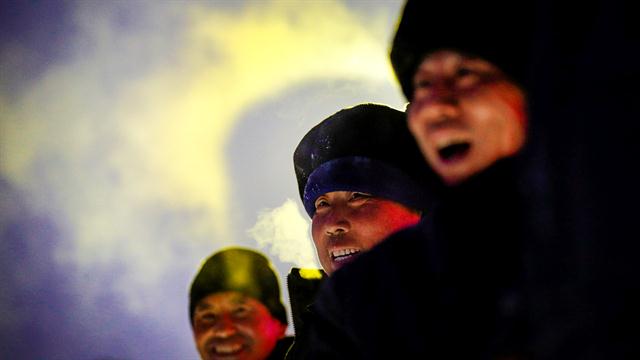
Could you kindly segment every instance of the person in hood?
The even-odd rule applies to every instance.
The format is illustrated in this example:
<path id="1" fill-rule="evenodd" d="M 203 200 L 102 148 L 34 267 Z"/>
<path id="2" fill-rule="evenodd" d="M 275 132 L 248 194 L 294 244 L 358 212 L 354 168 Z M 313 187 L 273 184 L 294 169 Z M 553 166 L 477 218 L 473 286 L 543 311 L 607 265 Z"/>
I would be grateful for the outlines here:
<path id="1" fill-rule="evenodd" d="M 309 270 L 293 268 L 288 277 L 288 286 L 291 302 L 296 341 L 286 358 L 304 357 L 307 339 L 305 331 L 309 307 L 322 281 L 347 265 L 363 253 L 373 248 L 393 233 L 418 223 L 423 212 L 428 212 L 435 200 L 435 190 L 424 186 L 424 183 L 438 183 L 435 174 L 424 162 L 418 147 L 407 128 L 405 113 L 383 105 L 369 103 L 343 109 L 325 119 L 309 131 L 300 142 L 294 152 L 294 166 L 302 202 L 312 222 L 312 237 L 323 271 L 316 276 L 309 276 Z"/>
<path id="2" fill-rule="evenodd" d="M 407 130 L 405 113 L 380 104 L 362 104 L 341 110 L 325 119 L 309 131 L 300 142 L 294 152 L 294 166 L 300 194 L 305 209 L 312 221 L 312 235 L 318 258 L 324 270 L 330 274 L 351 261 L 360 253 L 371 248 L 395 231 L 418 223 L 422 212 L 434 199 L 434 195 L 424 187 L 424 183 L 434 181 L 433 172 L 425 165 L 415 141 Z"/>
<path id="3" fill-rule="evenodd" d="M 229 359 L 248 360 L 283 359 L 293 339 L 284 335 L 288 324 L 285 309 L 281 300 L 279 283 L 273 267 L 265 256 L 253 250 L 236 247 L 232 247 L 216 252 L 206 260 L 196 275 L 191 285 L 189 295 L 189 314 L 197 350 L 203 360 Z"/>

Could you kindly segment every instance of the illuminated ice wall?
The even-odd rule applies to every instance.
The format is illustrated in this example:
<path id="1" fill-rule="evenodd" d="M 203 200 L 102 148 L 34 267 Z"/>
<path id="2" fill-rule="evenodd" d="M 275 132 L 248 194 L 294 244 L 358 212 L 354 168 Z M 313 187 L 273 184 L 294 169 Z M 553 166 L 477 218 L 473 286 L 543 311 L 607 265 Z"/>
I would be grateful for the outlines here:
<path id="1" fill-rule="evenodd" d="M 309 233 L 309 222 L 299 200 L 291 156 L 300 138 L 314 125 L 337 110 L 363 102 L 378 102 L 402 109 L 404 103 L 389 66 L 387 50 L 402 1 L 263 1 L 2 1 L 0 15 L 0 358 L 15 359 L 197 359 L 188 318 L 188 285 L 202 260 L 221 247 L 234 244 L 260 249 L 273 260 L 283 283 L 290 266 L 318 266 Z"/>

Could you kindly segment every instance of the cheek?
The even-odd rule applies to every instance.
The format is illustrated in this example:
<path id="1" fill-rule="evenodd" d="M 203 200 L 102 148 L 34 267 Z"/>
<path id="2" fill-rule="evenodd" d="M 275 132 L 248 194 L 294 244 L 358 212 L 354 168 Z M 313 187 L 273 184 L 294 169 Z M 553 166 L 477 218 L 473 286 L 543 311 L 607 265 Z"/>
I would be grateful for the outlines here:
<path id="1" fill-rule="evenodd" d="M 209 334 L 210 333 L 205 330 L 195 331 L 194 329 L 194 337 L 197 348 L 201 353 L 204 350 L 206 342 L 209 338 Z"/>
<path id="2" fill-rule="evenodd" d="M 482 139 L 486 139 L 486 134 L 496 134 L 496 130 L 500 128 L 504 120 L 504 115 L 502 109 L 497 108 L 494 100 L 483 98 L 467 102 L 463 104 L 465 118 L 470 129 L 471 129 L 477 134 L 481 134 Z"/>
<path id="3" fill-rule="evenodd" d="M 326 271 L 330 271 L 330 266 L 331 262 L 328 257 L 326 243 L 326 238 L 324 234 L 324 222 L 322 217 L 315 215 L 312 221 L 311 232 L 312 238 L 318 259 L 320 261 L 321 265 Z"/>
<path id="4" fill-rule="evenodd" d="M 387 211 L 386 216 L 388 220 L 388 227 L 390 230 L 390 232 L 395 232 L 401 229 L 414 225 L 419 222 L 421 216 L 402 207 L 393 207 Z"/>
<path id="5" fill-rule="evenodd" d="M 495 132 L 502 135 L 496 139 L 497 145 L 499 147 L 501 156 L 509 156 L 514 154 L 523 146 L 526 135 L 526 116 L 524 107 L 521 99 L 510 97 L 502 97 L 501 107 L 497 107 L 495 117 L 498 124 L 495 125 Z"/>
<path id="6" fill-rule="evenodd" d="M 270 321 L 265 321 L 265 323 L 262 327 L 261 332 L 263 334 L 268 338 L 272 339 L 273 343 L 277 340 L 283 335 L 284 331 L 283 325 L 273 319 L 268 320 Z"/>
<path id="7" fill-rule="evenodd" d="M 311 229 L 312 237 L 314 244 L 317 249 L 321 249 L 323 246 L 323 222 L 321 218 L 317 216 L 315 216 L 312 221 Z"/>
<path id="8" fill-rule="evenodd" d="M 419 116 L 419 115 L 408 116 L 407 124 L 408 128 L 411 133 L 416 139 L 418 142 L 422 141 L 424 135 L 424 131 L 422 131 L 425 127 L 425 126 L 422 120 Z"/>
<path id="9" fill-rule="evenodd" d="M 266 320 L 257 328 L 253 328 L 245 330 L 255 339 L 257 349 L 261 352 L 268 353 L 275 347 L 276 342 L 283 336 L 286 329 L 279 323 L 275 320 Z"/>
<path id="10" fill-rule="evenodd" d="M 520 103 L 509 102 L 503 97 L 494 95 L 473 100 L 465 103 L 464 107 L 468 123 L 479 136 L 481 140 L 489 142 L 498 142 L 502 143 L 505 137 L 510 138 L 521 132 L 524 122 L 524 110 Z"/>
<path id="11" fill-rule="evenodd" d="M 256 318 L 247 318 L 249 319 L 238 320 L 233 324 L 238 333 L 243 336 L 253 338 L 255 342 L 255 340 L 259 340 L 258 334 L 260 334 L 264 331 L 263 329 L 264 325 Z"/>
<path id="12" fill-rule="evenodd" d="M 407 122 L 408 129 L 416 141 L 418 145 L 423 156 L 428 157 L 431 149 L 430 149 L 426 130 L 427 128 L 425 120 L 417 114 L 415 115 L 409 115 Z"/>
<path id="13" fill-rule="evenodd" d="M 420 125 L 420 120 L 418 116 L 416 115 L 409 115 L 407 118 L 407 127 L 409 131 L 418 143 L 420 143 L 422 138 L 420 130 L 421 126 Z"/>
<path id="14" fill-rule="evenodd" d="M 368 221 L 364 222 L 361 228 L 368 235 L 364 237 L 369 240 L 366 245 L 370 248 L 374 246 L 390 235 L 400 230 L 418 223 L 420 219 L 419 215 L 411 212 L 404 208 L 397 206 L 387 206 L 380 210 L 373 216 L 369 217 Z"/>
<path id="15" fill-rule="evenodd" d="M 523 127 L 526 126 L 527 121 L 527 117 L 525 103 L 525 97 L 522 91 L 515 86 L 511 84 L 507 83 L 499 84 L 496 90 L 502 98 L 503 103 L 508 107 L 511 112 L 513 117 L 518 120 Z"/>
<path id="16" fill-rule="evenodd" d="M 525 105 L 524 94 L 515 86 L 509 83 L 501 83 L 495 85 L 490 91 L 486 100 L 487 107 L 492 109 L 494 118 L 502 121 L 501 125 L 508 131 L 512 134 L 519 132 L 526 127 L 527 117 Z"/>
<path id="17" fill-rule="evenodd" d="M 206 337 L 206 335 L 209 331 L 211 327 L 201 324 L 194 324 L 193 331 L 194 337 L 196 340 L 196 342 L 200 340 L 201 338 Z"/>

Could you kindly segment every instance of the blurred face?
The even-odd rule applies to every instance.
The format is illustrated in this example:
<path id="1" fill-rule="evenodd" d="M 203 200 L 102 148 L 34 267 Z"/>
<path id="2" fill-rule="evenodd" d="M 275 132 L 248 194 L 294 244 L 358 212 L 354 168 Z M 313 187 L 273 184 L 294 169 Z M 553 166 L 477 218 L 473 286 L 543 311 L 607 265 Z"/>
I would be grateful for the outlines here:
<path id="1" fill-rule="evenodd" d="M 521 149 L 525 141 L 526 121 L 524 93 L 516 85 L 507 80 L 497 68 L 482 59 L 466 57 L 451 51 L 440 51 L 426 57 L 416 72 L 414 79 L 414 92 L 408 115 L 408 125 L 429 164 L 447 184 L 454 185 L 483 170 L 499 159 L 513 155 Z"/>
<path id="2" fill-rule="evenodd" d="M 266 359 L 274 348 L 278 340 L 284 336 L 286 326 L 276 319 L 262 303 L 255 299 L 237 292 L 230 291 L 212 294 L 202 299 L 197 305 L 194 312 L 194 335 L 198 351 L 203 360 L 221 359 L 230 360 L 261 360 Z"/>
<path id="3" fill-rule="evenodd" d="M 418 213 L 396 202 L 373 196 L 365 193 L 345 191 L 328 192 L 315 200 L 316 212 L 312 219 L 312 235 L 321 265 L 329 275 L 343 265 L 354 259 L 361 252 L 370 249 L 391 234 L 403 228 L 416 224 L 421 217 Z"/>

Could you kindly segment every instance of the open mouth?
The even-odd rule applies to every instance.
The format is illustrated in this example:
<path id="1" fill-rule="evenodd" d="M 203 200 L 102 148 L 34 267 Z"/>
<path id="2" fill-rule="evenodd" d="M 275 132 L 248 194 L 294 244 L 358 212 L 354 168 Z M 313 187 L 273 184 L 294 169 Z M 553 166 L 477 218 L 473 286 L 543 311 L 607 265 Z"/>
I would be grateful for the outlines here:
<path id="1" fill-rule="evenodd" d="M 331 258 L 333 261 L 338 263 L 342 263 L 350 261 L 354 258 L 361 252 L 360 249 L 352 248 L 345 248 L 347 249 L 343 249 L 333 250 L 331 252 Z"/>
<path id="2" fill-rule="evenodd" d="M 438 154 L 441 160 L 446 163 L 454 162 L 463 159 L 469 152 L 471 145 L 469 142 L 456 142 L 443 147 L 438 150 Z"/>
<path id="3" fill-rule="evenodd" d="M 219 344 L 212 347 L 212 353 L 216 356 L 223 356 L 221 357 L 229 356 L 233 356 L 239 354 L 243 349 L 243 345 L 241 344 Z"/>

